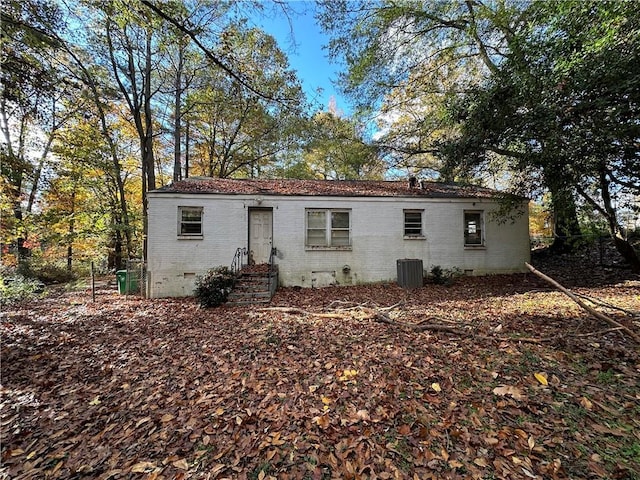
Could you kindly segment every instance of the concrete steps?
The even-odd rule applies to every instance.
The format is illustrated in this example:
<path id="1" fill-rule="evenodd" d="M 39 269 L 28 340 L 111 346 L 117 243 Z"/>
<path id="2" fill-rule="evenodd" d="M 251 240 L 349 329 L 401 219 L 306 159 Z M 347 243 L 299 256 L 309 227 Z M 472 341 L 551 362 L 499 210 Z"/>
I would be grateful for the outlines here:
<path id="1" fill-rule="evenodd" d="M 231 293 L 229 294 L 227 304 L 232 306 L 251 305 L 255 305 L 269 303 L 276 291 L 278 280 L 278 275 L 277 268 L 273 268 L 270 274 L 268 267 L 258 266 L 264 268 L 255 268 L 255 266 L 249 266 L 242 270 Z"/>

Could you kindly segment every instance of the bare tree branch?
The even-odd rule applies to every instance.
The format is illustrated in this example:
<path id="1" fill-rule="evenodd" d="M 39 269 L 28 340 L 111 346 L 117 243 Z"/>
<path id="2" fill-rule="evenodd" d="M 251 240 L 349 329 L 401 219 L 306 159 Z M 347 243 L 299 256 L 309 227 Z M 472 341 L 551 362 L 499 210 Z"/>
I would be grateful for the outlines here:
<path id="1" fill-rule="evenodd" d="M 606 315 L 603 314 L 586 305 L 583 301 L 570 291 L 554 280 L 537 270 L 530 264 L 525 262 L 526 267 L 533 273 L 560 290 L 575 302 L 582 308 L 594 317 L 600 320 L 607 322 L 615 328 L 619 328 L 623 331 L 632 339 L 637 343 L 640 344 L 640 336 L 627 327 Z"/>
<path id="2" fill-rule="evenodd" d="M 228 75 L 250 91 L 263 99 L 280 103 L 287 103 L 286 99 L 276 98 L 266 94 L 253 86 L 249 80 L 238 74 L 215 55 L 204 45 L 199 40 L 196 34 L 191 30 L 174 18 L 167 14 L 155 5 L 150 0 L 142 0 L 141 2 L 164 20 L 172 24 L 181 31 L 190 37 L 194 42 L 202 51 L 212 63 L 222 69 Z"/>

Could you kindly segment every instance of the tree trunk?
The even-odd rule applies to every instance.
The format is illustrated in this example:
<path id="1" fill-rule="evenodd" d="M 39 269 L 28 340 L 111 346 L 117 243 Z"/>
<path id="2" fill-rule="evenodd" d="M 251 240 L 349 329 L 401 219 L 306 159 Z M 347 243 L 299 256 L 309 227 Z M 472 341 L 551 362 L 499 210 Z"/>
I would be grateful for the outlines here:
<path id="1" fill-rule="evenodd" d="M 189 169 L 190 153 L 189 149 L 190 145 L 190 124 L 187 120 L 186 126 L 185 139 L 185 163 L 184 178 L 189 178 Z"/>
<path id="2" fill-rule="evenodd" d="M 581 234 L 577 213 L 576 205 L 571 191 L 564 185 L 560 184 L 554 180 L 547 181 L 551 196 L 554 219 L 554 240 L 550 248 L 553 253 L 569 253 L 573 251 L 575 247 L 575 241 Z"/>
<path id="3" fill-rule="evenodd" d="M 121 269 L 122 263 L 123 233 L 125 242 L 127 256 L 131 256 L 133 249 L 131 238 L 128 210 L 125 188 L 116 146 L 110 134 L 104 109 L 96 81 L 84 64 L 72 51 L 68 51 L 81 69 L 84 76 L 80 79 L 89 87 L 99 116 L 102 134 L 109 147 L 112 169 L 112 176 L 115 189 L 114 197 L 110 202 L 114 244 L 114 254 L 109 256 L 108 263 L 110 268 Z"/>
<path id="4" fill-rule="evenodd" d="M 71 207 L 69 223 L 68 232 L 67 255 L 67 271 L 70 272 L 72 271 L 73 261 L 73 246 L 75 231 L 75 215 L 76 185 L 74 180 L 74 187 L 71 194 Z"/>
<path id="5" fill-rule="evenodd" d="M 623 237 L 622 230 L 617 219 L 617 213 L 612 201 L 610 193 L 610 183 L 606 171 L 603 167 L 600 172 L 600 188 L 603 201 L 605 218 L 606 217 L 610 235 L 617 250 L 625 261 L 630 265 L 631 269 L 634 273 L 640 273 L 640 259 L 633 246 Z"/>
<path id="6" fill-rule="evenodd" d="M 144 120 L 145 126 L 143 140 L 143 157 L 142 161 L 145 166 L 143 170 L 143 189 L 142 193 L 143 221 L 143 243 L 142 254 L 143 260 L 145 263 L 147 259 L 148 239 L 148 199 L 147 195 L 148 191 L 155 190 L 156 186 L 155 171 L 155 163 L 153 147 L 153 113 L 151 103 L 152 94 L 151 89 L 152 61 L 152 32 L 147 29 L 145 63 L 143 89 L 144 95 Z"/>
<path id="7" fill-rule="evenodd" d="M 183 91 L 182 82 L 182 76 L 184 65 L 184 48 L 181 44 L 178 49 L 178 64 L 176 70 L 174 108 L 174 158 L 173 181 L 178 182 L 181 178 L 181 118 L 182 114 L 181 110 L 182 96 Z"/>

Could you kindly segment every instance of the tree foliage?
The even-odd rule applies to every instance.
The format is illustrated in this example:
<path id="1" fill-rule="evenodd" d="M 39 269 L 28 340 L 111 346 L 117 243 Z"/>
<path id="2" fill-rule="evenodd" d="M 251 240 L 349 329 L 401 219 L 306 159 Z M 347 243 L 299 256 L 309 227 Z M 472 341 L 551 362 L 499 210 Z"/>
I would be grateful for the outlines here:
<path id="1" fill-rule="evenodd" d="M 360 125 L 354 120 L 343 117 L 334 109 L 317 112 L 311 119 L 307 129 L 303 157 L 304 161 L 316 178 L 340 180 L 355 179 L 378 179 L 382 177 L 384 170 L 376 149 L 364 138 L 364 126 Z"/>
<path id="2" fill-rule="evenodd" d="M 296 125 L 302 117 L 305 102 L 301 87 L 295 73 L 290 70 L 287 58 L 277 45 L 274 38 L 255 28 L 248 28 L 242 23 L 229 25 L 221 34 L 215 50 L 221 58 L 233 58 L 233 63 L 242 66 L 239 70 L 244 76 L 252 77 L 255 84 L 259 84 L 267 95 L 289 99 L 286 103 L 268 101 L 221 72 L 209 69 L 202 71 L 196 80 L 198 87 L 188 95 L 186 108 L 193 150 L 190 160 L 191 173 L 219 177 L 243 177 L 258 176 L 263 168 L 275 162 L 281 152 L 290 148 L 295 142 Z"/>
<path id="3" fill-rule="evenodd" d="M 81 0 L 66 3 L 9 1 L 2 12 L 2 162 L 2 251 L 19 251 L 26 257 L 35 245 L 65 256 L 71 266 L 83 250 L 107 254 L 109 268 L 121 269 L 123 260 L 144 251 L 137 242 L 145 238 L 146 192 L 173 179 L 178 180 L 192 173 L 222 176 L 252 176 L 273 172 L 282 159 L 301 154 L 300 137 L 308 106 L 296 75 L 274 39 L 244 20 L 262 12 L 288 14 L 289 6 L 275 2 L 271 9 L 259 2 L 232 3 L 201 0 L 178 2 L 111 1 L 98 3 Z"/>
<path id="4" fill-rule="evenodd" d="M 623 201 L 638 195 L 638 68 L 638 14 L 632 2 L 497 2 L 471 0 L 462 2 L 324 2 L 319 20 L 332 35 L 331 52 L 348 66 L 342 77 L 345 92 L 351 95 L 362 108 L 376 114 L 379 130 L 375 138 L 391 167 L 450 180 L 494 180 L 518 192 L 538 197 L 548 191 L 554 216 L 557 247 L 571 246 L 566 240 L 581 233 L 578 210 L 585 205 L 606 220 L 622 254 L 636 269 L 640 267 L 632 248 L 624 242 L 617 209 Z"/>
<path id="5" fill-rule="evenodd" d="M 60 114 L 58 107 L 60 99 L 67 95 L 69 85 L 60 79 L 56 67 L 56 57 L 60 44 L 49 32 L 60 27 L 61 14 L 56 4 L 48 2 L 27 2 L 8 1 L 3 7 L 1 14 L 1 31 L 2 63 L 1 67 L 2 93 L 0 97 L 0 129 L 2 136 L 2 144 L 0 148 L 1 195 L 2 241 L 11 247 L 18 257 L 25 257 L 30 249 L 25 245 L 28 235 L 23 220 L 23 210 L 30 211 L 39 184 L 40 176 L 56 131 L 64 121 L 64 114 Z"/>
<path id="6" fill-rule="evenodd" d="M 530 192 L 544 187 L 551 192 L 555 212 L 573 202 L 582 202 L 588 206 L 592 214 L 604 218 L 620 252 L 635 270 L 640 271 L 640 263 L 632 247 L 625 240 L 616 209 L 630 205 L 640 193 L 639 119 L 640 115 L 640 66 L 636 60 L 640 52 L 640 16 L 631 4 L 623 2 L 548 2 L 533 4 L 527 14 L 533 20 L 529 28 L 522 32 L 517 48 L 490 80 L 467 94 L 450 108 L 461 127 L 461 136 L 447 145 L 449 165 L 459 168 L 484 168 L 495 161 L 496 156 L 507 159 L 512 171 L 527 174 L 511 176 L 517 189 Z M 556 224 L 556 233 L 562 234 L 560 226 Z"/>

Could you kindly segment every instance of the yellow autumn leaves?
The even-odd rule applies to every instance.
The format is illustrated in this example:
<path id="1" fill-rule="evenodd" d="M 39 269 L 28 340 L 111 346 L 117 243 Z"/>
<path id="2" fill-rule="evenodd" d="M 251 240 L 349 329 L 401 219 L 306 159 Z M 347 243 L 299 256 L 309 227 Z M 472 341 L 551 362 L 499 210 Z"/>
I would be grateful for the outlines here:
<path id="1" fill-rule="evenodd" d="M 320 395 L 320 399 L 322 403 L 322 415 L 314 417 L 313 421 L 323 429 L 328 427 L 330 423 L 330 419 L 328 413 L 330 409 L 330 405 L 334 402 L 332 399 L 324 395 Z M 355 369 L 346 369 L 336 371 L 337 380 L 344 384 L 356 384 L 357 382 L 356 378 L 359 372 Z M 315 393 L 318 389 L 318 385 L 312 385 L 308 387 L 310 393 Z"/>
<path id="2" fill-rule="evenodd" d="M 357 376 L 358 372 L 357 370 L 353 370 L 347 369 L 342 372 L 342 375 L 339 375 L 338 380 L 342 382 L 346 382 L 355 381 L 355 377 Z"/>

